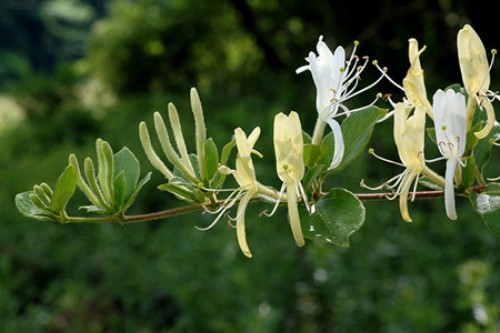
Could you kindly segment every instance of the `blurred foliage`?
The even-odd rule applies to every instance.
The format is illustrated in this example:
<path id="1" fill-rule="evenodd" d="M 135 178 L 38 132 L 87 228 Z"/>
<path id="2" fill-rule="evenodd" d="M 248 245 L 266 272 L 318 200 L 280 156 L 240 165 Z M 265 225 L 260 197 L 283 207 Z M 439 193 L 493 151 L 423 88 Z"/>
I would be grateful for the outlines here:
<path id="1" fill-rule="evenodd" d="M 360 54 L 367 54 L 389 68 L 390 76 L 399 81 L 407 69 L 407 38 L 414 37 L 429 47 L 422 57 L 429 92 L 460 80 L 455 44 L 457 30 L 467 21 L 478 31 L 487 48 L 498 47 L 493 10 L 486 10 L 476 1 L 446 1 L 416 0 L 405 2 L 386 0 L 365 4 L 362 11 L 358 2 L 255 0 L 212 1 L 150 0 L 79 1 L 75 0 L 0 1 L 0 89 L 13 99 L 24 115 L 23 122 L 0 125 L 0 252 L 0 327 L 4 332 L 443 332 L 499 332 L 500 324 L 499 243 L 462 199 L 457 200 L 459 222 L 447 221 L 441 201 L 427 200 L 411 203 L 413 224 L 402 223 L 396 202 L 367 203 L 368 222 L 352 237 L 349 249 L 308 242 L 305 248 L 296 248 L 286 222 L 286 211 L 271 218 L 248 217 L 248 237 L 255 256 L 250 262 L 240 255 L 233 230 L 221 223 L 207 233 L 192 228 L 210 223 L 210 216 L 191 214 L 172 219 L 132 225 L 59 225 L 28 220 L 17 212 L 13 196 L 44 180 L 53 185 L 72 152 L 93 157 L 95 139 L 101 137 L 118 150 L 126 145 L 139 157 L 143 174 L 152 170 L 139 145 L 137 123 L 151 118 L 153 111 L 165 112 L 168 101 L 177 104 L 186 134 L 191 132 L 188 90 L 196 85 L 204 107 L 209 135 L 219 142 L 227 142 L 237 125 L 248 131 L 260 124 L 263 133 L 256 149 L 272 157 L 271 147 L 262 144 L 271 139 L 274 114 L 292 109 L 299 112 L 306 131 L 314 127 L 314 88 L 310 77 L 294 75 L 322 33 L 329 44 L 349 46 L 356 39 L 361 42 Z M 392 170 L 364 155 L 330 185 L 357 189 L 361 178 L 372 184 L 393 175 Z M 176 200 L 154 188 L 163 181 L 156 172 L 131 210 L 145 212 L 176 206 Z M 372 143 L 378 153 L 389 158 L 395 151 L 389 122 L 376 127 Z M 258 179 L 265 183 L 279 182 L 270 159 L 256 162 Z M 498 87 L 499 62 L 494 66 L 492 87 Z M 251 208 L 258 212 L 269 207 L 260 204 Z M 394 91 L 390 86 L 379 86 L 380 92 Z"/>

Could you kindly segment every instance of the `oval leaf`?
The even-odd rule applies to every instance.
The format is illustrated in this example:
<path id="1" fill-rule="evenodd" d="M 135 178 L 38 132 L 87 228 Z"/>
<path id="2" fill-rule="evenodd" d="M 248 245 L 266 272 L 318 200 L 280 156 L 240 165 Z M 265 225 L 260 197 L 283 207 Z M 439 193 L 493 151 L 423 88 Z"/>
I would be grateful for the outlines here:
<path id="1" fill-rule="evenodd" d="M 58 213 L 64 211 L 66 205 L 74 193 L 76 188 L 77 180 L 77 171 L 72 165 L 68 165 L 63 172 L 56 183 L 50 205 L 50 210 Z"/>
<path id="2" fill-rule="evenodd" d="M 121 203 L 126 202 L 131 195 L 134 191 L 140 176 L 140 164 L 138 160 L 135 156 L 127 147 L 123 147 L 122 149 L 113 156 L 114 169 L 114 173 L 113 178 L 116 179 L 123 171 L 124 183 L 125 187 L 124 192 L 120 193 L 116 199 Z"/>
<path id="3" fill-rule="evenodd" d="M 344 189 L 333 189 L 316 203 L 316 212 L 310 217 L 306 210 L 301 210 L 301 218 L 304 237 L 313 240 L 318 240 L 344 247 L 349 247 L 349 237 L 355 232 L 361 228 L 365 220 L 365 208 L 360 200 L 352 193 Z"/>
<path id="4" fill-rule="evenodd" d="M 206 179 L 209 183 L 214 178 L 217 173 L 219 165 L 219 158 L 217 148 L 215 143 L 212 138 L 207 139 L 204 145 L 205 163 Z"/>
<path id="5" fill-rule="evenodd" d="M 19 212 L 25 216 L 30 218 L 34 218 L 40 220 L 48 220 L 55 221 L 55 219 L 51 218 L 51 213 L 43 210 L 38 207 L 31 201 L 30 196 L 34 192 L 30 191 L 20 193 L 15 196 L 15 200 L 16 206 Z"/>
<path id="6" fill-rule="evenodd" d="M 500 237 L 500 184 L 496 183 L 488 185 L 484 191 L 480 193 L 471 192 L 470 196 L 470 200 L 475 211 L 481 216 L 487 227 L 492 233 L 498 237 Z"/>
<path id="7" fill-rule="evenodd" d="M 365 110 L 356 112 L 349 116 L 342 122 L 341 127 L 344 138 L 344 149 L 345 153 L 341 163 L 338 167 L 331 171 L 337 172 L 343 169 L 357 158 L 366 147 L 371 137 L 376 122 L 382 118 L 387 113 L 388 109 L 381 109 L 375 106 L 372 106 Z"/>

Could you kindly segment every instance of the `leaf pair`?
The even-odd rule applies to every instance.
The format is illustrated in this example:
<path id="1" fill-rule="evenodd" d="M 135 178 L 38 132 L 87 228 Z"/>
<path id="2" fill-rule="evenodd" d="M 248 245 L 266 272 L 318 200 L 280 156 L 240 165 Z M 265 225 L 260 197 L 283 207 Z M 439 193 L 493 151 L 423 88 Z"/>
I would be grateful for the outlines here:
<path id="1" fill-rule="evenodd" d="M 149 181 L 151 173 L 148 173 L 143 179 L 139 181 L 140 173 L 140 166 L 139 162 L 133 153 L 126 147 L 122 148 L 118 153 L 114 154 L 110 145 L 105 141 L 98 139 L 96 142 L 97 164 L 97 173 L 91 158 L 87 157 L 84 161 L 83 176 L 80 169 L 78 161 L 74 154 L 70 155 L 69 159 L 69 163 L 77 172 L 76 184 L 93 205 L 83 207 L 89 211 L 101 213 L 107 215 L 122 215 L 129 208 L 146 182 Z"/>
<path id="2" fill-rule="evenodd" d="M 34 186 L 32 191 L 23 192 L 15 196 L 15 200 L 18 210 L 25 216 L 41 220 L 51 220 L 63 222 L 67 219 L 65 209 L 67 204 L 73 195 L 75 191 L 77 183 L 77 171 L 73 166 L 69 165 L 65 169 L 59 178 L 53 190 L 48 184 L 44 183 Z"/>

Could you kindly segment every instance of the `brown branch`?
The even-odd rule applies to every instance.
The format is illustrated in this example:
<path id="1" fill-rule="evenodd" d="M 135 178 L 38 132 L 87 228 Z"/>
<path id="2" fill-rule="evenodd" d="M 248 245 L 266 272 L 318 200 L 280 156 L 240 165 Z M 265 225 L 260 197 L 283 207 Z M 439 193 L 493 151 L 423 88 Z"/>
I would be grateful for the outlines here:
<path id="1" fill-rule="evenodd" d="M 358 199 L 367 201 L 374 200 L 382 200 L 386 199 L 390 197 L 394 197 L 394 193 L 387 192 L 385 193 L 364 193 L 354 194 Z M 410 193 L 408 196 L 409 198 L 414 196 L 416 198 L 427 198 L 444 197 L 444 191 L 418 191 L 420 192 Z M 481 185 L 479 186 L 474 186 L 469 190 L 477 193 L 481 193 L 485 188 L 485 186 Z"/>
<path id="2" fill-rule="evenodd" d="M 84 223 L 115 222 L 123 224 L 137 222 L 142 222 L 160 219 L 178 215 L 203 209 L 203 205 L 199 204 L 195 204 L 187 206 L 151 213 L 126 216 L 88 217 L 68 217 L 63 223 Z M 357 198 L 363 201 L 384 200 L 394 196 L 394 194 L 389 192 L 383 193 L 360 193 L 354 194 Z M 414 196 L 422 199 L 427 198 L 444 197 L 444 191 L 421 191 L 409 195 L 409 197 Z M 477 193 L 481 193 L 485 188 L 485 186 L 475 186 L 469 189 Z"/>

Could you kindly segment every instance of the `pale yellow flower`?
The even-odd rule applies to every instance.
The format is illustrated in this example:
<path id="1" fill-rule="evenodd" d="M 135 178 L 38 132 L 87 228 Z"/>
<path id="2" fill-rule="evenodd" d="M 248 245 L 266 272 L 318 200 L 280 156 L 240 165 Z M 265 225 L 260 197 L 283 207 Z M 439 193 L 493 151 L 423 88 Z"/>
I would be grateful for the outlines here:
<path id="1" fill-rule="evenodd" d="M 469 103 L 467 109 L 467 117 L 469 127 L 471 122 L 476 103 L 480 108 L 485 110 L 487 114 L 487 122 L 483 129 L 474 133 L 477 138 L 481 139 L 487 136 L 493 128 L 495 121 L 495 114 L 494 109 L 491 103 L 491 99 L 499 99 L 498 95 L 489 90 L 490 82 L 490 73 L 491 65 L 488 61 L 485 48 L 480 38 L 471 26 L 467 24 L 459 32 L 457 38 L 457 43 L 459 62 L 464 86 L 469 96 Z"/>
<path id="2" fill-rule="evenodd" d="M 415 180 L 415 186 L 417 185 L 419 176 L 425 168 L 425 162 L 423 154 L 424 146 L 425 120 L 425 109 L 421 107 L 416 107 L 412 116 L 410 115 L 411 109 L 406 108 L 403 103 L 397 103 L 395 107 L 394 118 L 394 139 L 398 149 L 398 153 L 403 164 L 407 168 L 399 176 L 399 183 L 397 192 L 399 196 L 400 209 L 403 220 L 410 222 L 412 221 L 408 211 L 407 201 L 411 185 Z"/>
<path id="3" fill-rule="evenodd" d="M 298 114 L 292 111 L 287 117 L 283 112 L 276 115 L 274 121 L 274 146 L 276 158 L 276 167 L 279 178 L 283 182 L 282 191 L 286 188 L 289 221 L 295 241 L 298 246 L 302 246 L 305 244 L 301 227 L 298 208 L 298 201 L 301 197 L 306 203 L 307 201 L 301 182 L 304 172 L 302 128 Z"/>
<path id="4" fill-rule="evenodd" d="M 418 48 L 418 40 L 411 38 L 409 42 L 408 54 L 410 63 L 410 67 L 405 78 L 403 80 L 403 88 L 409 103 L 414 107 L 421 106 L 432 119 L 433 116 L 432 111 L 432 107 L 428 99 L 424 79 L 424 71 L 421 66 L 420 59 L 420 55 L 425 51 L 425 46 L 421 49 Z"/>
<path id="5" fill-rule="evenodd" d="M 240 248 L 244 255 L 248 257 L 252 257 L 252 255 L 247 242 L 245 224 L 245 212 L 250 199 L 259 192 L 259 184 L 256 178 L 253 162 L 251 157 L 251 153 L 254 152 L 253 148 L 260 134 L 260 128 L 256 127 L 248 137 L 241 128 L 238 128 L 234 131 L 234 135 L 238 151 L 236 159 L 236 164 L 235 169 L 232 174 L 240 186 L 240 195 L 237 196 L 240 200 L 235 220 L 236 224 L 237 237 Z"/>

